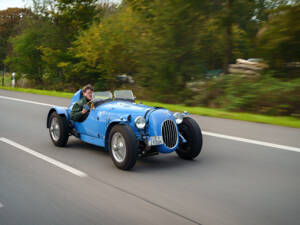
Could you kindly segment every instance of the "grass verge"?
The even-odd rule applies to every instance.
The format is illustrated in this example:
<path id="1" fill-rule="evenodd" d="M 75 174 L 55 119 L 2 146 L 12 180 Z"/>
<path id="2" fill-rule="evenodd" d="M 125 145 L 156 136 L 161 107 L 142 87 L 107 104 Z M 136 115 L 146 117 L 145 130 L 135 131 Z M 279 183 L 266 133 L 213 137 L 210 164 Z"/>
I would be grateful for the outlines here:
<path id="1" fill-rule="evenodd" d="M 234 112 L 226 111 L 221 109 L 217 109 L 202 107 L 192 107 L 181 105 L 166 104 L 157 102 L 142 101 L 143 104 L 151 106 L 155 106 L 167 108 L 171 111 L 175 111 L 180 112 L 187 111 L 192 114 L 207 116 L 213 117 L 230 119 L 262 123 L 291 127 L 300 128 L 300 119 L 298 118 L 286 116 L 270 116 L 258 114 L 248 113 Z M 30 93 L 42 95 L 61 97 L 70 98 L 73 96 L 73 93 L 62 92 L 43 90 L 22 88 L 18 88 L 4 87 L 0 86 L 0 89 Z"/>
<path id="2" fill-rule="evenodd" d="M 71 98 L 72 97 L 74 93 L 62 92 L 53 91 L 43 90 L 36 89 L 22 88 L 18 88 L 6 87 L 0 86 L 0 89 L 12 91 L 22 92 L 35 94 L 42 95 L 52 96 L 59 97 Z"/>

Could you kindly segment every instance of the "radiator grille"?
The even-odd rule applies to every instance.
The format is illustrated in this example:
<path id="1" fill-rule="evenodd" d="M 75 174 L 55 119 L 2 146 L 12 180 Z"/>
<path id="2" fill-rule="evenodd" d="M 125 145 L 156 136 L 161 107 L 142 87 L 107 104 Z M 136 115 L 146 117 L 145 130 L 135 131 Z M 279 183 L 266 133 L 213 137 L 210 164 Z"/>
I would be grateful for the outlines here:
<path id="1" fill-rule="evenodd" d="M 176 146 L 177 142 L 178 135 L 177 134 L 176 124 L 171 120 L 165 120 L 162 125 L 162 134 L 163 140 L 166 146 L 170 148 L 172 148 Z"/>

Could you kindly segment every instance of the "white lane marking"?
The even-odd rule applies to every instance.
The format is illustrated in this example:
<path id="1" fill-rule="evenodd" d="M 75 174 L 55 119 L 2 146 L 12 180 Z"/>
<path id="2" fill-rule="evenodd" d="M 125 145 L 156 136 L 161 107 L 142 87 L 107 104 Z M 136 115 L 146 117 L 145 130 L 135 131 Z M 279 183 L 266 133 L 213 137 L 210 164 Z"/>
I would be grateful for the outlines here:
<path id="1" fill-rule="evenodd" d="M 205 135 L 232 140 L 242 142 L 259 145 L 275 148 L 289 151 L 300 152 L 300 148 L 289 146 L 282 145 L 266 142 L 250 139 L 243 138 L 239 137 L 232 136 L 216 133 L 204 131 L 201 132 Z M 35 104 L 40 105 L 53 107 L 53 105 L 44 103 L 27 100 L 20 99 L 3 96 L 0 96 L 0 98 L 11 100 L 19 101 L 22 102 Z"/>
<path id="2" fill-rule="evenodd" d="M 10 100 L 22 102 L 33 104 L 45 106 L 52 107 L 55 106 L 50 104 L 39 102 L 28 100 L 21 99 L 10 97 L 4 96 L 0 96 L 0 98 Z M 62 107 L 64 106 L 59 106 Z"/>
<path id="3" fill-rule="evenodd" d="M 87 177 L 87 174 L 70 166 L 63 163 L 47 156 L 28 148 L 24 146 L 6 138 L 2 137 L 1 136 L 0 141 L 1 141 L 6 143 L 16 148 L 32 155 L 49 163 L 58 167 L 75 175 L 81 177 Z"/>
<path id="4" fill-rule="evenodd" d="M 236 141 L 249 143 L 252 144 L 260 145 L 268 147 L 280 149 L 289 151 L 300 152 L 300 148 L 290 146 L 282 145 L 266 142 L 250 139 L 243 138 L 239 137 L 237 137 L 226 135 L 215 133 L 210 132 L 202 131 L 202 134 L 215 137 L 232 140 Z"/>
<path id="5" fill-rule="evenodd" d="M 0 208 L 4 207 L 4 206 L 0 201 Z"/>

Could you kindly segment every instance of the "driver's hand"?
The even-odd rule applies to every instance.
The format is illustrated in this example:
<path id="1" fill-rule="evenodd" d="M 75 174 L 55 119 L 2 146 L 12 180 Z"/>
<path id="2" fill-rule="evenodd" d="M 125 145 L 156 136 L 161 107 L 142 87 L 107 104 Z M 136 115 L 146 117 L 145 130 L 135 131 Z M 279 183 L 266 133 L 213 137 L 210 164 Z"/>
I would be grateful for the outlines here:
<path id="1" fill-rule="evenodd" d="M 87 111 L 91 110 L 90 109 L 90 106 L 87 104 L 82 107 Z"/>
<path id="2" fill-rule="evenodd" d="M 88 112 L 88 110 L 87 110 L 84 108 L 83 108 L 81 113 L 84 114 Z"/>
<path id="3" fill-rule="evenodd" d="M 84 105 L 83 107 L 82 114 L 83 114 L 87 113 L 90 109 L 89 105 Z"/>

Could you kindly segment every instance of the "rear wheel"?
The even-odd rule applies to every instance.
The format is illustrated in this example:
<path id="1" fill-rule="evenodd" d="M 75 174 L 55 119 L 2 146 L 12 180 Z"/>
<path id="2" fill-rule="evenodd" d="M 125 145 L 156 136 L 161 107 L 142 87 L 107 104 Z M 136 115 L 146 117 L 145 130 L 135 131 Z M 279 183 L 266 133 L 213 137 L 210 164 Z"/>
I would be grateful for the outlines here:
<path id="1" fill-rule="evenodd" d="M 189 159 L 193 159 L 199 155 L 201 151 L 202 147 L 202 133 L 200 128 L 196 121 L 191 118 L 187 117 L 185 117 L 182 123 L 178 125 L 179 130 L 182 136 L 186 139 L 186 143 L 180 143 L 176 152 L 180 158 L 191 160 Z"/>
<path id="2" fill-rule="evenodd" d="M 109 137 L 109 149 L 110 155 L 115 165 L 120 169 L 125 170 L 129 170 L 135 165 L 138 146 L 138 143 L 135 135 L 131 128 L 127 125 L 116 125 L 111 129 Z"/>
<path id="3" fill-rule="evenodd" d="M 49 130 L 50 136 L 53 142 L 56 146 L 63 147 L 67 144 L 69 136 L 69 129 L 67 121 L 67 119 L 63 116 L 58 115 L 55 111 L 51 114 L 50 121 L 50 126 Z"/>

